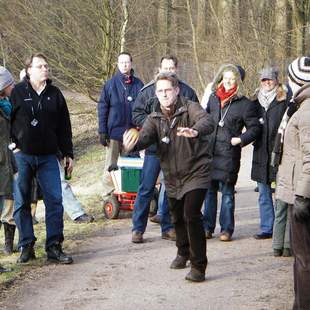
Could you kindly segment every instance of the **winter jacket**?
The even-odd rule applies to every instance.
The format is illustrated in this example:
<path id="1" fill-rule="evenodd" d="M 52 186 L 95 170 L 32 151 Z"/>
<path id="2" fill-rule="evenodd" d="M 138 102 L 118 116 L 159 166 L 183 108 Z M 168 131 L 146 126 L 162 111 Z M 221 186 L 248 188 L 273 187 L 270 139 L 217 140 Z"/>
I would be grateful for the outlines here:
<path id="1" fill-rule="evenodd" d="M 159 102 L 156 96 L 155 91 L 155 81 L 151 81 L 151 82 L 144 86 L 139 93 L 133 107 L 133 122 L 137 127 L 142 127 L 144 122 L 149 114 L 158 109 Z M 199 102 L 198 98 L 194 90 L 188 85 L 179 79 L 180 96 L 194 102 Z M 156 154 L 156 149 L 155 144 L 146 149 L 146 154 Z"/>
<path id="2" fill-rule="evenodd" d="M 33 89 L 28 79 L 25 79 L 16 85 L 13 90 L 11 96 L 11 102 L 13 106 L 12 119 L 12 139 L 20 150 L 26 154 L 33 155 L 46 155 L 55 154 L 60 150 L 63 155 L 73 157 L 72 134 L 69 113 L 65 99 L 59 89 L 52 84 L 51 80 L 47 80 L 47 85 L 40 95 Z"/>
<path id="3" fill-rule="evenodd" d="M 282 161 L 279 167 L 277 177 L 276 198 L 290 204 L 294 204 L 295 195 L 310 198 L 310 84 L 306 84 L 294 95 L 293 99 L 299 107 L 297 111 L 292 115 L 286 127 L 284 137 Z"/>
<path id="4" fill-rule="evenodd" d="M 10 142 L 10 120 L 8 116 L 6 116 L 4 112 L 0 108 L 0 196 L 8 196 L 12 194 L 13 178 L 12 152 L 8 148 Z"/>
<path id="5" fill-rule="evenodd" d="M 125 84 L 125 76 L 118 71 L 111 79 L 106 82 L 102 89 L 98 105 L 98 114 L 99 130 L 97 132 L 107 134 L 110 139 L 121 141 L 124 133 L 128 128 L 134 127 L 132 120 L 132 106 L 140 90 L 143 86 L 143 83 L 137 78 L 131 75 L 132 82 L 129 84 Z"/>
<path id="6" fill-rule="evenodd" d="M 221 67 L 214 79 L 212 86 L 212 90 L 207 107 L 207 111 L 214 120 L 216 127 L 210 138 L 210 146 L 213 152 L 212 171 L 212 180 L 216 180 L 232 184 L 236 184 L 240 166 L 241 148 L 254 141 L 261 134 L 261 127 L 258 116 L 258 105 L 252 102 L 243 95 L 241 78 L 238 69 L 233 65 L 226 65 Z M 215 94 L 217 87 L 222 79 L 223 71 L 227 68 L 236 74 L 238 89 L 237 94 L 230 99 L 222 110 L 219 98 Z M 239 137 L 241 140 L 241 144 L 234 146 L 231 143 L 231 137 Z M 220 127 L 221 113 L 225 125 Z M 247 129 L 243 132 L 244 127 Z"/>
<path id="7" fill-rule="evenodd" d="M 139 139 L 135 149 L 140 150 L 156 142 L 157 151 L 160 161 L 160 165 L 163 170 L 167 194 L 171 198 L 181 199 L 186 193 L 195 189 L 203 189 L 208 187 L 210 182 L 210 165 L 211 159 L 208 147 L 207 136 L 214 130 L 214 125 L 212 121 L 198 103 L 192 102 L 179 96 L 176 105 L 176 111 L 170 119 L 164 116 L 159 106 L 147 118 L 139 134 Z M 177 127 L 189 127 L 198 131 L 198 137 L 194 138 L 177 137 Z"/>
<path id="8" fill-rule="evenodd" d="M 266 184 L 271 184 L 271 182 L 275 181 L 277 172 L 276 168 L 270 165 L 272 152 L 274 147 L 277 131 L 289 102 L 286 87 L 281 85 L 279 85 L 276 96 L 266 111 L 259 103 L 256 95 L 253 100 L 259 107 L 259 112 L 260 122 L 262 125 L 262 134 L 253 144 L 254 147 L 253 154 L 251 176 L 252 180 Z"/>

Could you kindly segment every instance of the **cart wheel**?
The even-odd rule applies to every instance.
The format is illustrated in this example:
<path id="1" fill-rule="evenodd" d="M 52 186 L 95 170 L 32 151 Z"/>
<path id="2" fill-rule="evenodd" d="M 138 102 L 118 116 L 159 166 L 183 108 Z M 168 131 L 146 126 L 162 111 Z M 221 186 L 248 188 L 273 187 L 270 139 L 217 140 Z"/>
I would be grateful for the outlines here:
<path id="1" fill-rule="evenodd" d="M 118 217 L 120 209 L 120 205 L 115 196 L 111 196 L 104 201 L 103 208 L 104 214 L 107 219 L 115 219 Z"/>
<path id="2" fill-rule="evenodd" d="M 157 188 L 155 188 L 153 198 L 150 203 L 149 217 L 150 217 L 154 216 L 157 212 L 158 208 L 158 203 L 159 193 Z"/>

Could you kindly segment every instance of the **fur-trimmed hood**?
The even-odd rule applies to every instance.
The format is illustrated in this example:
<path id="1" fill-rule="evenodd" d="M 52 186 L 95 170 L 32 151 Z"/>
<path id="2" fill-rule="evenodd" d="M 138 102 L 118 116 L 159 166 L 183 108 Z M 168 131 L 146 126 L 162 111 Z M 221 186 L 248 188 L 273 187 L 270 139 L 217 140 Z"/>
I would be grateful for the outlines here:
<path id="1" fill-rule="evenodd" d="M 245 95 L 244 88 L 240 73 L 237 67 L 233 64 L 225 64 L 221 66 L 215 76 L 212 82 L 212 89 L 211 87 L 212 92 L 215 92 L 221 82 L 222 82 L 223 78 L 223 73 L 226 71 L 232 71 L 235 75 L 237 79 L 236 84 L 238 85 L 237 94 L 238 97 L 241 97 Z"/>
<path id="2" fill-rule="evenodd" d="M 277 102 L 280 102 L 286 100 L 288 96 L 288 90 L 287 86 L 283 84 L 279 84 L 278 86 L 276 98 Z M 249 99 L 253 101 L 258 100 L 258 95 L 260 88 L 257 88 L 254 93 L 253 96 Z"/>

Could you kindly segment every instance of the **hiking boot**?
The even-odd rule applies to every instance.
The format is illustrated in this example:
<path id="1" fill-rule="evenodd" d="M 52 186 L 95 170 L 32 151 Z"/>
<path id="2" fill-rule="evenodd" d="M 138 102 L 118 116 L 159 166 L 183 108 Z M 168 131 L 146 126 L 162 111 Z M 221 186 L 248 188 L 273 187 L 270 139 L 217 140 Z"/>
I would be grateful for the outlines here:
<path id="1" fill-rule="evenodd" d="M 178 255 L 177 255 L 175 259 L 172 262 L 170 266 L 171 269 L 182 269 L 186 268 L 186 264 L 189 258 L 184 256 Z"/>
<path id="2" fill-rule="evenodd" d="M 255 239 L 260 240 L 268 239 L 272 238 L 272 234 L 270 233 L 266 233 L 262 232 L 262 233 L 257 234 L 253 236 Z"/>
<path id="3" fill-rule="evenodd" d="M 33 243 L 32 243 L 21 247 L 21 253 L 19 259 L 18 257 L 17 263 L 26 263 L 30 260 L 32 260 L 36 259 L 35 254 L 34 247 Z"/>
<path id="4" fill-rule="evenodd" d="M 3 249 L 5 255 L 11 255 L 13 252 L 13 246 L 15 231 L 16 227 L 15 225 L 11 225 L 7 223 L 3 223 L 5 240 L 4 249 L 4 251 Z"/>
<path id="5" fill-rule="evenodd" d="M 157 224 L 160 224 L 160 216 L 157 214 L 156 214 L 150 218 L 150 221 Z"/>
<path id="6" fill-rule="evenodd" d="M 0 266 L 0 273 L 11 272 L 12 270 L 8 268 L 6 268 L 1 265 Z"/>
<path id="7" fill-rule="evenodd" d="M 206 239 L 212 239 L 213 235 L 212 237 L 212 232 L 209 231 L 205 231 L 205 235 Z"/>
<path id="8" fill-rule="evenodd" d="M 171 229 L 167 231 L 162 233 L 162 239 L 173 241 L 176 241 L 176 234 L 174 229 Z"/>
<path id="9" fill-rule="evenodd" d="M 205 281 L 205 273 L 202 272 L 192 267 L 190 271 L 186 276 L 185 279 L 189 281 L 196 282 L 201 282 Z"/>
<path id="10" fill-rule="evenodd" d="M 285 248 L 284 247 L 282 256 L 285 257 L 291 257 L 292 255 L 290 248 Z"/>
<path id="11" fill-rule="evenodd" d="M 85 213 L 86 214 L 83 214 L 74 220 L 74 223 L 79 223 L 77 224 L 84 223 L 90 223 L 94 221 L 94 217 Z"/>
<path id="12" fill-rule="evenodd" d="M 281 249 L 274 249 L 273 251 L 274 257 L 278 257 L 282 256 L 283 252 L 283 250 Z"/>
<path id="13" fill-rule="evenodd" d="M 231 235 L 227 232 L 222 232 L 220 236 L 220 240 L 226 242 L 233 240 L 231 239 Z"/>
<path id="14" fill-rule="evenodd" d="M 143 233 L 142 233 L 138 231 L 133 231 L 132 234 L 132 243 L 143 243 Z"/>
<path id="15" fill-rule="evenodd" d="M 61 264 L 69 264 L 73 263 L 73 258 L 67 255 L 63 252 L 62 247 L 60 243 L 56 243 L 54 244 L 53 244 L 46 249 L 47 256 L 47 260 L 51 262 L 53 262 Z"/>

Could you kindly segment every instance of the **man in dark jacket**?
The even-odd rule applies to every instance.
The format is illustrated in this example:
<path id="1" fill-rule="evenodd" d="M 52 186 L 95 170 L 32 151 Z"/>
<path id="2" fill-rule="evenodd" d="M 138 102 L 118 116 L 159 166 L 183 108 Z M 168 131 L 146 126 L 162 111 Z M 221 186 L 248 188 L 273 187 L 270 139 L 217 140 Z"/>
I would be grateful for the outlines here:
<path id="1" fill-rule="evenodd" d="M 262 126 L 262 134 L 254 143 L 251 178 L 258 183 L 259 195 L 260 225 L 260 232 L 253 237 L 257 239 L 267 239 L 272 237 L 274 220 L 274 208 L 272 194 L 271 183 L 275 181 L 276 175 L 276 169 L 270 165 L 271 161 L 271 157 L 274 146 L 277 131 L 288 104 L 287 90 L 285 86 L 279 85 L 278 78 L 278 70 L 272 67 L 266 67 L 261 72 L 260 81 L 261 79 L 261 86 L 257 91 L 253 100 L 259 107 L 259 119 Z"/>
<path id="2" fill-rule="evenodd" d="M 98 105 L 98 119 L 99 127 L 98 131 L 101 144 L 106 147 L 106 157 L 103 178 L 103 197 L 107 196 L 112 192 L 114 188 L 110 174 L 107 169 L 113 164 L 116 164 L 121 151 L 122 143 L 122 137 L 126 129 L 134 127 L 132 120 L 132 106 L 136 98 L 138 93 L 143 86 L 143 84 L 138 78 L 133 75 L 132 64 L 132 58 L 130 54 L 124 52 L 119 54 L 117 65 L 118 69 L 116 74 L 109 80 L 103 86 Z"/>
<path id="3" fill-rule="evenodd" d="M 12 121 L 12 138 L 15 145 L 14 153 L 18 169 L 18 176 L 16 182 L 14 218 L 19 232 L 19 247 L 22 252 L 17 262 L 24 263 L 35 258 L 34 245 L 36 239 L 34 235 L 31 211 L 31 193 L 32 180 L 35 174 L 42 190 L 46 213 L 46 249 L 48 260 L 64 264 L 69 264 L 73 262 L 72 258 L 66 255 L 62 250 L 63 234 L 63 211 L 61 185 L 57 154 L 60 149 L 64 157 L 70 174 L 73 168 L 73 151 L 71 126 L 69 114 L 66 102 L 60 90 L 48 79 L 49 69 L 46 57 L 42 54 L 34 54 L 25 61 L 27 78 L 16 85 L 12 93 L 11 100 L 13 106 Z"/>
<path id="4" fill-rule="evenodd" d="M 204 224 L 206 232 L 206 238 L 211 238 L 216 225 L 217 203 L 217 193 L 219 190 L 222 194 L 220 217 L 221 232 L 220 241 L 230 241 L 234 230 L 234 212 L 235 208 L 234 187 L 237 181 L 240 165 L 241 151 L 242 147 L 254 141 L 259 135 L 261 131 L 261 127 L 258 117 L 258 106 L 251 102 L 243 95 L 242 82 L 240 73 L 237 66 L 229 64 L 221 67 L 218 72 L 213 81 L 212 90 L 207 107 L 207 111 L 211 116 L 216 124 L 216 128 L 210 139 L 210 147 L 213 153 L 212 170 L 212 185 L 206 196 L 204 214 Z M 247 129 L 243 132 L 244 127 Z"/>
<path id="5" fill-rule="evenodd" d="M 156 105 L 155 111 L 149 115 L 142 128 L 138 137 L 132 136 L 130 132 L 126 132 L 124 136 L 124 146 L 129 150 L 135 146 L 140 150 L 156 142 L 160 164 L 163 170 L 169 206 L 176 232 L 176 245 L 178 249 L 177 254 L 170 267 L 174 269 L 186 268 L 186 261 L 190 258 L 191 270 L 185 278 L 190 281 L 200 282 L 205 280 L 205 272 L 207 264 L 206 249 L 206 241 L 203 226 L 201 207 L 210 179 L 210 165 L 211 159 L 206 151 L 207 145 L 207 135 L 213 131 L 214 127 L 213 122 L 204 111 L 200 105 L 178 96 L 179 92 L 178 81 L 176 75 L 169 73 L 160 73 L 156 78 L 156 94 L 160 104 Z"/>
<path id="6" fill-rule="evenodd" d="M 132 242 L 137 243 L 143 243 L 143 235 L 146 229 L 150 203 L 152 199 L 157 179 L 160 172 L 160 165 L 158 157 L 156 155 L 156 145 L 152 145 L 146 149 L 141 179 L 135 204 L 133 215 Z M 155 92 L 155 81 L 151 81 L 140 92 L 134 104 L 133 113 L 133 121 L 138 127 L 142 127 L 148 115 L 152 113 L 157 108 L 158 102 Z M 166 196 L 163 198 L 163 204 L 158 207 L 161 208 L 161 216 L 160 221 L 163 239 L 174 240 L 175 238 L 170 218 Z M 159 72 L 169 72 L 176 73 L 177 69 L 178 61 L 176 57 L 169 55 L 167 55 L 161 58 Z M 184 97 L 193 102 L 199 102 L 195 92 L 192 88 L 182 81 L 179 81 L 180 96 Z"/>

